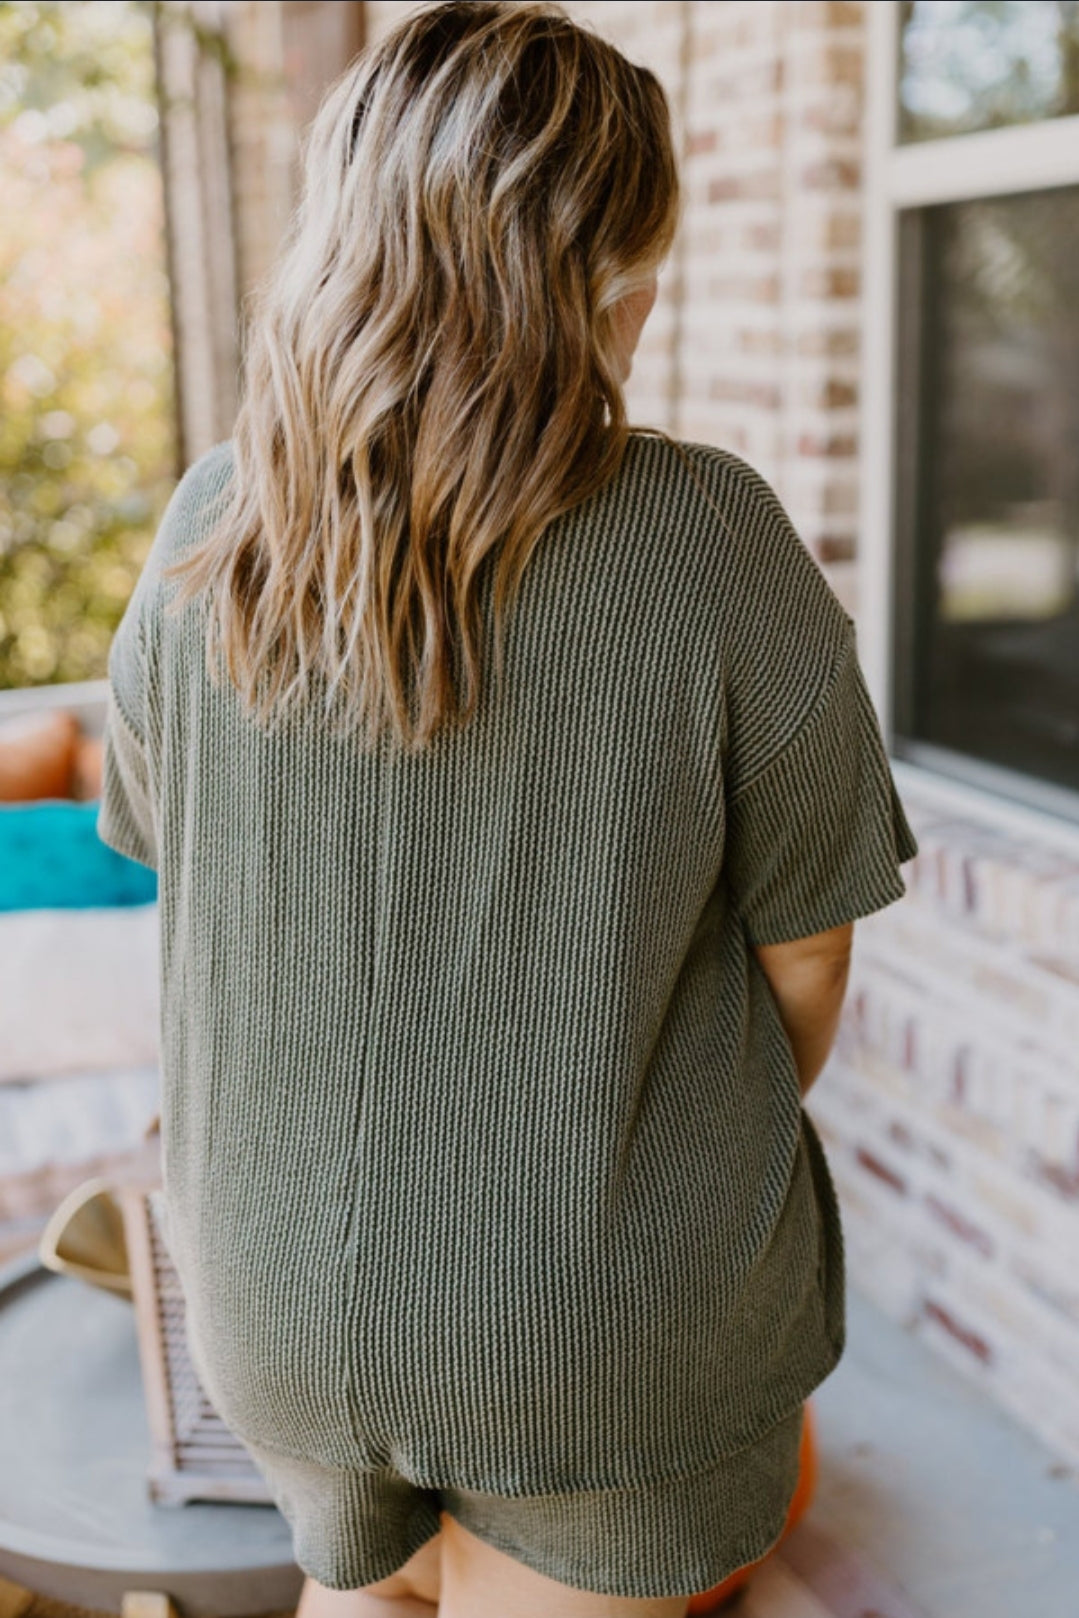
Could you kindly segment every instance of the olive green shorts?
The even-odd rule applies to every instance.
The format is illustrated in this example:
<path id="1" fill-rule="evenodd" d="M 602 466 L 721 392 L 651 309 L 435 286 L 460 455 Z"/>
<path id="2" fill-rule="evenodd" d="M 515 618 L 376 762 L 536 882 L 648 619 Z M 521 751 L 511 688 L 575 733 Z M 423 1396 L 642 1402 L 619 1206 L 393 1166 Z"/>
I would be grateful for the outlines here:
<path id="1" fill-rule="evenodd" d="M 294 1558 L 302 1571 L 333 1591 L 355 1590 L 396 1573 L 440 1528 L 443 1510 L 479 1538 L 541 1574 L 573 1588 L 624 1597 L 670 1597 L 708 1590 L 740 1567 L 763 1556 L 780 1538 L 798 1479 L 804 1406 L 759 1439 L 706 1472 L 636 1487 L 510 1497 L 449 1487 L 421 1488 L 394 1470 L 343 1470 L 286 1456 L 246 1443 L 293 1535 Z"/>

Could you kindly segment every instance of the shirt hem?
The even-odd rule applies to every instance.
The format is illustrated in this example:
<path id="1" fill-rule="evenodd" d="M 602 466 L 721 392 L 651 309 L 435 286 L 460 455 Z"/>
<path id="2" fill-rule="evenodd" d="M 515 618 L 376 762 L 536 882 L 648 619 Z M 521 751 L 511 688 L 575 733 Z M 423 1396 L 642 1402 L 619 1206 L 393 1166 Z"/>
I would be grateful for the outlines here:
<path id="1" fill-rule="evenodd" d="M 801 1414 L 814 1389 L 834 1370 L 842 1356 L 843 1344 L 833 1345 L 833 1352 L 807 1391 L 751 1439 L 719 1454 L 702 1466 L 610 1484 L 582 1483 L 571 1482 L 537 1489 L 520 1489 L 518 1483 L 464 1480 L 447 1472 L 416 1474 L 390 1462 L 375 1464 L 350 1464 L 302 1455 L 235 1433 L 254 1453 L 263 1452 L 268 1458 L 314 1465 L 336 1475 L 361 1474 L 375 1476 L 388 1474 L 404 1478 L 415 1487 L 422 1489 L 453 1489 L 472 1494 L 485 1494 L 524 1500 L 571 1495 L 606 1495 L 635 1492 L 689 1482 L 727 1469 L 742 1456 L 773 1439 L 778 1429 L 790 1423 Z"/>

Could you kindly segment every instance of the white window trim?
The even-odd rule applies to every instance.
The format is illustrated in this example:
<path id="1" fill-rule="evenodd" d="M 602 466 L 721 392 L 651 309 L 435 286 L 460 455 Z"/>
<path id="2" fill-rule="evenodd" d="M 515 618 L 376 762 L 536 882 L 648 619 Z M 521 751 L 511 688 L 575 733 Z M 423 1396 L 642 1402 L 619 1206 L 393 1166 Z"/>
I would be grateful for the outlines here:
<path id="1" fill-rule="evenodd" d="M 865 82 L 859 538 L 856 618 L 860 659 L 887 739 L 892 737 L 891 671 L 892 565 L 895 550 L 894 511 L 895 486 L 897 215 L 902 208 L 1079 183 L 1079 116 L 897 147 L 897 77 L 900 7 L 897 0 L 878 0 L 867 8 L 868 33 Z M 1036 786 L 1047 808 L 1034 807 L 1008 795 L 1006 780 L 996 784 L 990 765 L 981 772 L 985 785 L 975 785 L 920 762 L 892 759 L 896 781 L 939 803 L 943 812 L 960 814 L 1079 853 L 1079 824 L 1062 807 L 1076 796 L 1062 788 Z M 1053 812 L 1052 799 L 1061 803 L 1061 813 Z"/>
<path id="2" fill-rule="evenodd" d="M 103 727 L 109 686 L 108 678 L 103 678 L 78 682 L 55 682 L 43 685 L 0 689 L 0 723 L 56 708 L 73 711 L 87 735 L 100 736 Z"/>

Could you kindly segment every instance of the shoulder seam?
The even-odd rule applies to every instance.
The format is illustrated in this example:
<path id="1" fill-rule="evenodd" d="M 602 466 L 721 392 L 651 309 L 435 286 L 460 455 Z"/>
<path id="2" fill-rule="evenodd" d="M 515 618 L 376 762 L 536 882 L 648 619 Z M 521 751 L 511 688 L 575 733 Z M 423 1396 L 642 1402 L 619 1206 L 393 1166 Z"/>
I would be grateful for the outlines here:
<path id="1" fill-rule="evenodd" d="M 853 619 L 845 612 L 846 627 L 843 641 L 820 691 L 792 734 L 775 754 L 746 782 L 740 783 L 737 789 L 728 799 L 728 806 L 732 806 L 743 798 L 746 793 L 758 785 L 788 754 L 803 737 L 827 705 L 849 660 L 857 654 Z"/>

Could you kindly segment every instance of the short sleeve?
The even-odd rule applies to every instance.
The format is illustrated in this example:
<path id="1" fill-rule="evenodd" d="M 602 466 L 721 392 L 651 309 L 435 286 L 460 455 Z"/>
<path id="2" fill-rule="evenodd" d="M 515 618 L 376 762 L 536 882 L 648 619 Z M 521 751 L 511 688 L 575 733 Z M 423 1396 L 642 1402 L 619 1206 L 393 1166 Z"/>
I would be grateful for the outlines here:
<path id="1" fill-rule="evenodd" d="M 141 722 L 143 681 L 136 613 L 137 603 L 133 597 L 118 628 L 110 650 L 108 665 L 109 681 L 103 739 L 101 800 L 96 823 L 97 834 L 108 846 L 156 871 L 157 867 L 157 837 L 154 804 L 145 735 Z"/>
<path id="2" fill-rule="evenodd" d="M 870 914 L 902 898 L 906 889 L 899 867 L 919 851 L 896 788 L 877 717 L 857 655 L 854 621 L 848 619 L 848 631 L 827 679 L 812 708 L 781 752 L 747 783 L 736 787 L 728 798 L 724 862 L 730 888 L 752 944 L 763 945 L 804 938 Z"/>
<path id="3" fill-rule="evenodd" d="M 227 490 L 233 467 L 233 440 L 227 438 L 214 445 L 188 467 L 170 495 L 145 562 L 111 642 L 108 657 L 108 698 L 103 751 L 102 798 L 96 825 L 99 838 L 114 849 L 157 870 L 158 846 L 153 760 L 161 757 L 160 714 L 156 699 L 155 661 L 160 658 L 162 604 L 167 593 L 165 570 L 187 546 L 197 544 L 212 524 L 218 512 L 217 503 Z"/>

